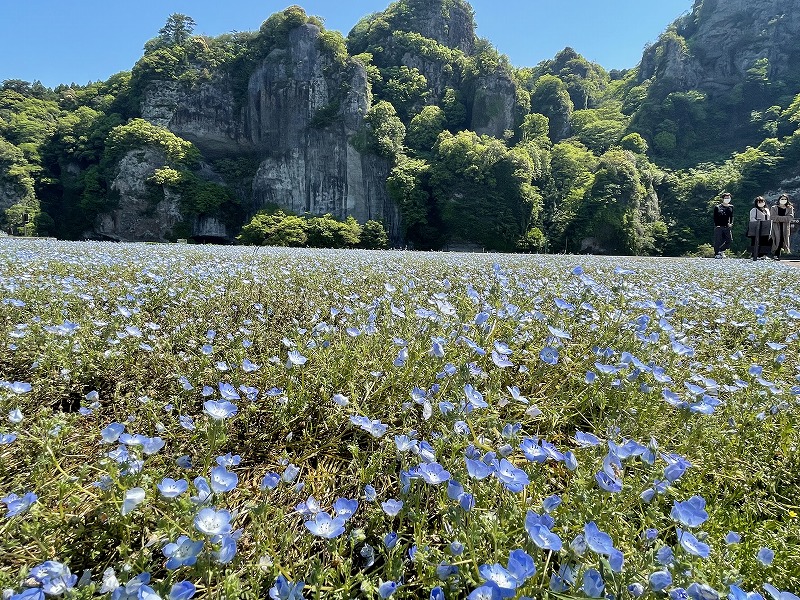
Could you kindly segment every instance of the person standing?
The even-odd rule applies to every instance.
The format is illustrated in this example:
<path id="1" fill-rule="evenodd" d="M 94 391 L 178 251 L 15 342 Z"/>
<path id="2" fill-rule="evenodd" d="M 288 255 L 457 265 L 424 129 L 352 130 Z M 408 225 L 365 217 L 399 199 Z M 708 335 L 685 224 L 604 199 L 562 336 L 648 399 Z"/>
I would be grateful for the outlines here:
<path id="1" fill-rule="evenodd" d="M 722 192 L 722 203 L 715 205 L 713 217 L 715 227 L 714 238 L 714 251 L 716 259 L 723 259 L 723 252 L 731 246 L 732 240 L 731 230 L 733 223 L 733 216 L 732 197 L 729 192 Z"/>
<path id="2" fill-rule="evenodd" d="M 773 223 L 772 234 L 772 250 L 774 259 L 779 261 L 781 252 L 791 252 L 790 247 L 791 225 L 794 218 L 794 208 L 787 194 L 782 194 L 779 198 L 777 204 L 773 205 L 770 211 L 770 216 Z"/>
<path id="3" fill-rule="evenodd" d="M 764 198 L 760 196 L 755 199 L 753 208 L 750 210 L 748 229 L 748 236 L 751 240 L 752 250 L 752 260 L 756 261 L 760 258 L 765 259 L 771 249 L 771 227 L 770 212 L 766 207 L 766 203 Z"/>

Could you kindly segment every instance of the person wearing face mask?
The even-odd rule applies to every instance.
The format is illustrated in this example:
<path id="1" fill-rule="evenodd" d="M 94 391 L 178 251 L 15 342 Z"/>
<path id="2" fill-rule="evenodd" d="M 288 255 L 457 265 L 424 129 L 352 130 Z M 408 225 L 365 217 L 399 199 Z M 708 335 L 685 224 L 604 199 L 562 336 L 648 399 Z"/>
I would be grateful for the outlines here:
<path id="1" fill-rule="evenodd" d="M 765 259 L 771 249 L 772 244 L 771 237 L 771 225 L 770 212 L 766 207 L 766 203 L 764 198 L 760 196 L 754 200 L 754 206 L 750 212 L 750 221 L 748 225 L 748 236 L 751 240 L 752 250 L 752 260 Z"/>
<path id="2" fill-rule="evenodd" d="M 791 225 L 794 220 L 794 208 L 789 199 L 788 195 L 782 194 L 779 198 L 777 204 L 773 205 L 770 211 L 771 220 L 773 221 L 772 251 L 774 260 L 780 260 L 781 252 L 790 252 L 790 245 Z"/>
<path id="3" fill-rule="evenodd" d="M 716 259 L 723 259 L 723 252 L 731 246 L 732 240 L 731 230 L 733 223 L 733 208 L 731 205 L 731 194 L 727 192 L 722 192 L 722 202 L 714 207 L 714 212 L 713 216 L 715 228 L 714 239 L 714 251 Z"/>

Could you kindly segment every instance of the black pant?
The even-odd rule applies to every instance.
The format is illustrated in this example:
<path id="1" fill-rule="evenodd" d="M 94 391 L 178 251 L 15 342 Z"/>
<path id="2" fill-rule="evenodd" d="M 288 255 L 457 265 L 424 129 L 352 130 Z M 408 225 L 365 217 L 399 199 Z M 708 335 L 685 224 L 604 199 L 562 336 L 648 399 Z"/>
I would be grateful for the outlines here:
<path id="1" fill-rule="evenodd" d="M 782 250 L 783 242 L 783 233 L 782 224 L 779 223 L 777 229 L 777 248 L 774 254 L 775 258 L 779 258 Z"/>
<path id="2" fill-rule="evenodd" d="M 729 226 L 716 226 L 714 234 L 714 249 L 715 255 L 718 254 L 731 247 L 732 239 L 731 230 Z"/>

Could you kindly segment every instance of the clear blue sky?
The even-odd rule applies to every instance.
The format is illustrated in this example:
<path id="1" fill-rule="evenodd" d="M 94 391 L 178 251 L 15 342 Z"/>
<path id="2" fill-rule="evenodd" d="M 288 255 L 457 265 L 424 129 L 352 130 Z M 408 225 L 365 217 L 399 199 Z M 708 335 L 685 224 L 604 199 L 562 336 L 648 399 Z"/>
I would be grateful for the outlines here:
<path id="1" fill-rule="evenodd" d="M 347 33 L 362 16 L 385 9 L 389 0 L 89 0 L 0 0 L 0 79 L 40 80 L 47 86 L 103 80 L 117 72 L 130 69 L 141 56 L 143 44 L 156 35 L 170 13 L 185 13 L 196 21 L 198 34 L 217 35 L 228 32 L 256 30 L 268 16 L 292 4 L 300 4 L 309 13 L 323 17 L 327 27 Z M 654 42 L 667 25 L 692 7 L 692 0 L 472 0 L 480 36 L 487 38 L 517 66 L 534 66 L 568 45 L 606 69 L 635 67 L 638 63 L 645 43 Z"/>

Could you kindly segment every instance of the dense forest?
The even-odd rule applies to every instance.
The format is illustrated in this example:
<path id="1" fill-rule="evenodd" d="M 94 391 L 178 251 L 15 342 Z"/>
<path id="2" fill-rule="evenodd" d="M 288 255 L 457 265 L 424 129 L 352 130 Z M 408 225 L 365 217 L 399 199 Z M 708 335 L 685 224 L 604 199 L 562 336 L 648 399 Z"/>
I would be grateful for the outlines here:
<path id="1" fill-rule="evenodd" d="M 145 48 L 133 69 L 89 85 L 61 85 L 52 90 L 36 82 L 5 80 L 0 93 L 0 227 L 13 233 L 75 239 L 96 236 L 98 218 L 117 210 L 124 199 L 115 183 L 123 160 L 131 151 L 150 149 L 161 157 L 158 167 L 146 176 L 146 211 L 152 216 L 165 198 L 175 198 L 180 216 L 165 238 L 189 238 L 198 219 L 213 218 L 244 243 L 384 247 L 389 241 L 378 217 L 360 224 L 319 214 L 293 214 L 284 206 L 254 197 L 251 183 L 259 167 L 259 153 L 209 151 L 200 139 L 186 140 L 143 112 L 143 104 L 156 85 L 191 91 L 223 78 L 231 92 L 232 112 L 245 114 L 250 77 L 266 57 L 286 53 L 296 28 L 314 25 L 331 99 L 314 114 L 309 126 L 323 132 L 335 129 L 352 94 L 348 82 L 363 70 L 369 95 L 361 124 L 348 141 L 358 152 L 386 165 L 385 189 L 399 216 L 399 228 L 390 243 L 424 249 L 465 246 L 503 251 L 578 252 L 681 255 L 699 253 L 710 240 L 710 208 L 723 189 L 731 191 L 744 210 L 754 195 L 800 186 L 800 59 L 774 35 L 763 36 L 756 2 L 749 10 L 713 0 L 700 0 L 647 48 L 637 68 L 609 72 L 568 48 L 534 67 L 517 68 L 488 41 L 474 36 L 474 12 L 464 0 L 398 0 L 382 12 L 364 17 L 345 38 L 296 5 L 269 17 L 258 30 L 211 37 L 195 35 L 192 17 L 175 13 Z M 722 26 L 738 32 L 737 44 L 749 52 L 727 58 L 741 67 L 720 77 L 709 49 L 710 30 Z M 776 16 L 773 24 L 783 36 L 795 33 Z"/>

